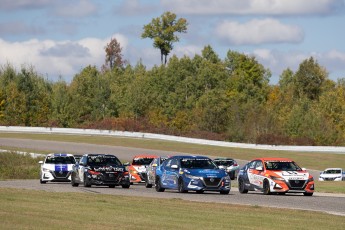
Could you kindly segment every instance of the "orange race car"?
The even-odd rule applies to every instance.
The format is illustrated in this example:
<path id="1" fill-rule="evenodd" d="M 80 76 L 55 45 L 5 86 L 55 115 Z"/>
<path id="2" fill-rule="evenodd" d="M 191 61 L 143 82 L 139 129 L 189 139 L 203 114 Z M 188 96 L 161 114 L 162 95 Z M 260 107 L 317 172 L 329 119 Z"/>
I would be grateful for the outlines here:
<path id="1" fill-rule="evenodd" d="M 304 168 L 300 168 L 293 160 L 286 158 L 259 158 L 253 160 L 244 166 L 240 171 L 238 177 L 238 187 L 240 193 L 246 193 L 249 191 L 261 191 L 267 195 L 273 193 L 285 194 L 286 193 L 302 193 L 306 196 L 312 196 L 314 191 L 314 179 Z"/>
<path id="2" fill-rule="evenodd" d="M 154 159 L 158 157 L 157 155 L 142 154 L 140 155 L 134 156 L 132 162 L 128 167 L 128 170 L 130 174 L 130 181 L 132 184 L 135 183 L 145 182 L 146 176 L 146 169 L 148 166 L 153 160 Z"/>

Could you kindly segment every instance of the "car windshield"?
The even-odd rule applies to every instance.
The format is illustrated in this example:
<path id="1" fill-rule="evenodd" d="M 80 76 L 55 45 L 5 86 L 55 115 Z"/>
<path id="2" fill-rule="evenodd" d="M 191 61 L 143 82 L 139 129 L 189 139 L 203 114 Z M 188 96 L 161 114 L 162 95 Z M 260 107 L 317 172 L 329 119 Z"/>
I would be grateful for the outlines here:
<path id="1" fill-rule="evenodd" d="M 330 174 L 340 174 L 341 172 L 342 171 L 337 169 L 333 169 L 331 170 L 327 170 L 323 173 Z"/>
<path id="2" fill-rule="evenodd" d="M 148 165 L 152 162 L 154 158 L 138 157 L 137 157 L 133 159 L 132 165 Z"/>
<path id="3" fill-rule="evenodd" d="M 183 158 L 185 159 L 181 159 L 181 166 L 182 168 L 193 169 L 216 169 L 217 167 L 213 162 L 212 160 L 203 158 Z"/>
<path id="4" fill-rule="evenodd" d="M 75 160 L 73 156 L 47 156 L 46 160 L 45 161 L 46 164 L 75 164 Z"/>
<path id="5" fill-rule="evenodd" d="M 214 160 L 214 163 L 218 166 L 232 166 L 234 163 L 234 161 L 232 160 Z"/>
<path id="6" fill-rule="evenodd" d="M 117 157 L 113 156 L 108 156 L 99 155 L 95 156 L 88 156 L 88 163 L 91 165 L 99 165 L 101 166 L 106 165 L 110 165 L 121 166 L 122 164 L 118 159 Z"/>
<path id="7" fill-rule="evenodd" d="M 268 161 L 264 163 L 267 170 L 273 170 L 294 171 L 300 171 L 301 169 L 297 164 L 293 162 L 283 161 Z"/>

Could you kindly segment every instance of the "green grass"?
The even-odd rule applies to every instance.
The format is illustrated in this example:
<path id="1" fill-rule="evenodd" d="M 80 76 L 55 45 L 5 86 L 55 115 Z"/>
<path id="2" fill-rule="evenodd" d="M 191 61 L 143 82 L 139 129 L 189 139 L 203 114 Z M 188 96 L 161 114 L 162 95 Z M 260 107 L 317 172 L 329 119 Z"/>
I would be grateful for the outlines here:
<path id="1" fill-rule="evenodd" d="M 269 208 L 258 206 L 248 206 L 208 203 L 186 201 L 179 199 L 158 199 L 138 197 L 77 193 L 56 193 L 41 191 L 0 188 L 0 209 L 1 229 L 252 229 L 291 229 L 293 223 L 293 229 L 302 229 L 306 230 L 325 229 L 339 230 L 345 228 L 345 217 L 318 212 Z"/>
<path id="2" fill-rule="evenodd" d="M 345 181 L 315 181 L 316 192 L 334 193 L 340 193 L 345 194 Z"/>

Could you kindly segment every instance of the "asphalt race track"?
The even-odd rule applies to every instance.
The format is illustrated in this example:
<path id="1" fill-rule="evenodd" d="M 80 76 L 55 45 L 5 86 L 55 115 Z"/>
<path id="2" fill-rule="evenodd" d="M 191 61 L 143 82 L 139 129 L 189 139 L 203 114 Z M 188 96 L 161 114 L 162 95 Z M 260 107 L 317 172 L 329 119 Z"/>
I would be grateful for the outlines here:
<path id="1" fill-rule="evenodd" d="M 137 196 L 168 199 L 177 198 L 192 201 L 231 204 L 237 204 L 257 206 L 295 209 L 319 211 L 339 215 L 345 216 L 345 194 L 335 195 L 320 193 L 316 193 L 311 197 L 306 197 L 301 194 L 271 195 L 266 196 L 260 193 L 250 192 L 247 194 L 240 194 L 237 188 L 233 186 L 229 195 L 220 195 L 219 193 L 209 192 L 202 194 L 197 194 L 194 192 L 189 192 L 185 194 L 181 194 L 173 190 L 167 190 L 161 193 L 156 192 L 154 188 L 149 189 L 145 188 L 144 184 L 134 184 L 128 189 L 124 189 L 120 187 L 113 188 L 92 186 L 91 188 L 85 188 L 82 186 L 76 187 L 72 187 L 70 183 L 54 183 L 40 184 L 38 180 L 28 180 L 0 181 L 0 187 L 5 187 L 27 189 L 40 190 L 56 192 L 81 192 L 93 194 L 105 194 L 116 195 Z M 104 153 L 117 155 L 122 160 L 130 160 L 135 154 L 146 153 L 161 155 L 166 155 L 179 154 L 170 152 L 144 149 L 100 145 L 47 141 L 43 141 L 20 139 L 16 139 L 0 138 L 0 148 L 6 146 L 43 150 L 55 152 L 92 153 Z M 233 185 L 236 185 L 236 181 L 232 181 Z"/>

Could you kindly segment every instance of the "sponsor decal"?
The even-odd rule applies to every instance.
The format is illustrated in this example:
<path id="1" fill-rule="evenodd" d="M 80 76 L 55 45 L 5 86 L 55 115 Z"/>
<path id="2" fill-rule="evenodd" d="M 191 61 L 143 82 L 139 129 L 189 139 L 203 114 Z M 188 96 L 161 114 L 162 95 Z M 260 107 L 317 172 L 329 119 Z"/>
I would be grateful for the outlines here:
<path id="1" fill-rule="evenodd" d="M 95 168 L 94 171 L 99 172 L 103 171 L 104 172 L 108 172 L 113 171 L 118 172 L 122 172 L 125 170 L 122 168 L 109 166 L 105 166 L 103 167 Z"/>

